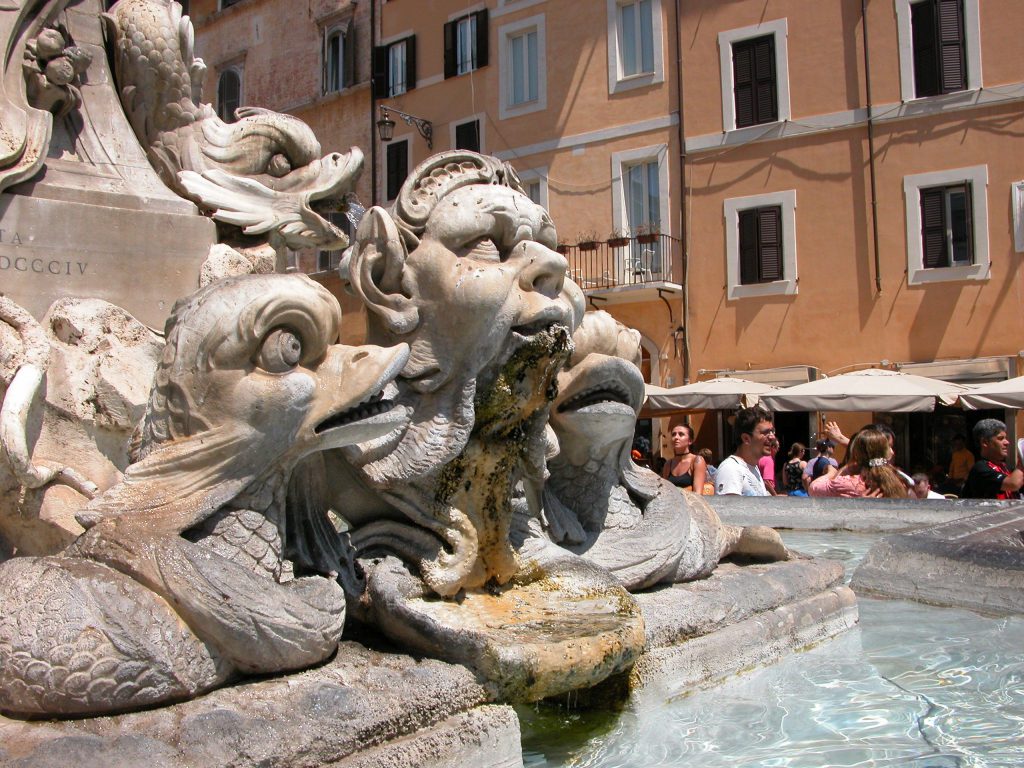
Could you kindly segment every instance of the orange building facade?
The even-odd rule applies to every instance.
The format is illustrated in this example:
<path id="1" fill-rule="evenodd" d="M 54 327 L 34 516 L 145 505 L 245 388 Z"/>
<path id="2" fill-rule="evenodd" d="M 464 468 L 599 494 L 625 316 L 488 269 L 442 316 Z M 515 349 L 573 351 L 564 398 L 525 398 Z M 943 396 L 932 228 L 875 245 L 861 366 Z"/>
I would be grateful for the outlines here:
<path id="1" fill-rule="evenodd" d="M 590 307 L 604 309 L 643 334 L 648 380 L 667 387 L 725 372 L 784 385 L 865 366 L 890 365 L 967 383 L 1024 374 L 1022 283 L 1024 155 L 1019 151 L 1024 130 L 1024 5 L 1014 0 L 619 0 L 370 0 L 315 0 L 300 7 L 278 0 L 192 0 L 199 50 L 209 66 L 207 99 L 225 70 L 243 63 L 242 101 L 294 113 L 311 124 L 327 150 L 363 147 L 368 167 L 357 194 L 363 203 L 387 204 L 407 171 L 434 152 L 465 146 L 506 159 L 517 169 L 530 194 L 551 210 L 573 278 L 585 289 Z M 904 446 L 921 443 L 915 461 L 970 423 L 956 414 L 938 414 L 926 422 L 917 416 L 889 415 Z M 329 89 L 330 30 L 343 28 L 350 34 L 354 76 Z M 721 419 L 694 417 L 699 443 L 724 453 L 729 431 Z M 807 439 L 817 427 L 814 413 L 781 417 L 785 439 Z M 384 107 L 395 127 L 389 141 L 374 134 Z M 848 414 L 839 419 L 850 428 L 874 415 Z"/>

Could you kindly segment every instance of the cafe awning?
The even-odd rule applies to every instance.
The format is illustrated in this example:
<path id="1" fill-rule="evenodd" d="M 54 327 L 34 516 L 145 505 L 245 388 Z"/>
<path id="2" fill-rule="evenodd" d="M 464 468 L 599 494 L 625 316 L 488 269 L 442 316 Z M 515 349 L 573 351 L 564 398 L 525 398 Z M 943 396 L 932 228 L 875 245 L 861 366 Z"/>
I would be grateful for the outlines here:
<path id="1" fill-rule="evenodd" d="M 966 407 L 975 409 L 994 408 L 1011 408 L 1020 409 L 1024 408 L 1024 376 L 999 381 L 991 382 L 970 388 L 960 396 L 961 401 Z"/>
<path id="2" fill-rule="evenodd" d="M 936 379 L 884 369 L 864 369 L 791 387 L 763 396 L 760 402 L 768 408 L 777 411 L 843 411 L 888 412 L 933 411 L 937 401 L 948 405 L 955 403 L 960 394 L 967 391 L 966 387 Z"/>
<path id="3" fill-rule="evenodd" d="M 647 398 L 640 416 L 646 418 L 665 416 L 688 411 L 700 411 L 724 409 L 728 410 L 751 406 L 757 403 L 760 396 L 766 393 L 778 391 L 777 387 L 744 379 L 731 377 L 721 377 L 672 388 L 664 388 L 652 385 L 646 385 Z"/>

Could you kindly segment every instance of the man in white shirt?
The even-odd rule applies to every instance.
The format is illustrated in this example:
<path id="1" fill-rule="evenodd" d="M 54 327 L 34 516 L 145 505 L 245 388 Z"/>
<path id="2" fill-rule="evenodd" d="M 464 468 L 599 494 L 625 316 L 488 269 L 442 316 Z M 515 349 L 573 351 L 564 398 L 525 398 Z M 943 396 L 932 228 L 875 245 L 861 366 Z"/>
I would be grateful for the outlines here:
<path id="1" fill-rule="evenodd" d="M 758 459 L 771 453 L 771 439 L 775 433 L 772 414 L 759 406 L 738 410 L 735 420 L 735 429 L 738 435 L 739 443 L 734 454 L 722 461 L 715 477 L 716 495 L 766 496 L 770 495 L 757 468 Z"/>

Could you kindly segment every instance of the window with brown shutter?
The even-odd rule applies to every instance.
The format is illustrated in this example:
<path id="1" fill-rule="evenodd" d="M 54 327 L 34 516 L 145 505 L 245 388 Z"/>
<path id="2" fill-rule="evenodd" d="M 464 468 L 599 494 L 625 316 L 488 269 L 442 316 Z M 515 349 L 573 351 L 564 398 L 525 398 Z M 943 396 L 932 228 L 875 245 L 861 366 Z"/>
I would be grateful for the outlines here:
<path id="1" fill-rule="evenodd" d="M 740 211 L 738 215 L 739 238 L 740 284 L 746 285 L 784 280 L 783 267 L 783 247 L 781 225 L 781 206 L 769 206 Z"/>
<path id="2" fill-rule="evenodd" d="M 732 49 L 734 82 L 735 126 L 739 128 L 776 121 L 778 117 L 774 35 L 766 36 L 734 43 Z"/>
<path id="3" fill-rule="evenodd" d="M 915 97 L 925 97 L 967 89 L 967 70 L 963 0 L 921 0 L 911 5 L 911 17 Z"/>
<path id="4" fill-rule="evenodd" d="M 973 264 L 973 231 L 971 211 L 971 184 L 959 184 L 950 186 L 924 189 L 920 191 L 922 252 L 923 268 L 930 269 Z"/>
<path id="5" fill-rule="evenodd" d="M 386 155 L 386 194 L 389 201 L 397 197 L 408 174 L 408 142 L 403 140 L 387 144 Z"/>
<path id="6" fill-rule="evenodd" d="M 455 19 L 445 24 L 443 28 L 444 42 L 444 77 L 448 79 L 486 66 L 488 62 L 488 10 L 484 9 Z"/>
<path id="7" fill-rule="evenodd" d="M 375 47 L 373 53 L 373 89 L 375 98 L 385 98 L 400 95 L 416 87 L 416 39 L 414 34 L 386 45 Z M 401 62 L 399 70 L 395 70 L 396 62 Z"/>

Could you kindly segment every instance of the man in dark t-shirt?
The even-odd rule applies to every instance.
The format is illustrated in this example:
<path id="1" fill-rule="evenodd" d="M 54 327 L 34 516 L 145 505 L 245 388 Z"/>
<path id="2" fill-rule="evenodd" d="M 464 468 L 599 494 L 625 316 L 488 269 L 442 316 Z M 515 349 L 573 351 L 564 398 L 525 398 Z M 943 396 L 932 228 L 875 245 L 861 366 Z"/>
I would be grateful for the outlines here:
<path id="1" fill-rule="evenodd" d="M 1018 468 L 1011 472 L 1006 465 L 1009 443 L 1004 422 L 994 419 L 983 419 L 976 424 L 972 433 L 978 446 L 981 457 L 971 468 L 961 494 L 965 498 L 996 499 L 1021 499 L 1020 489 L 1024 484 L 1024 474 L 1020 467 L 1022 458 L 1018 457 Z"/>

